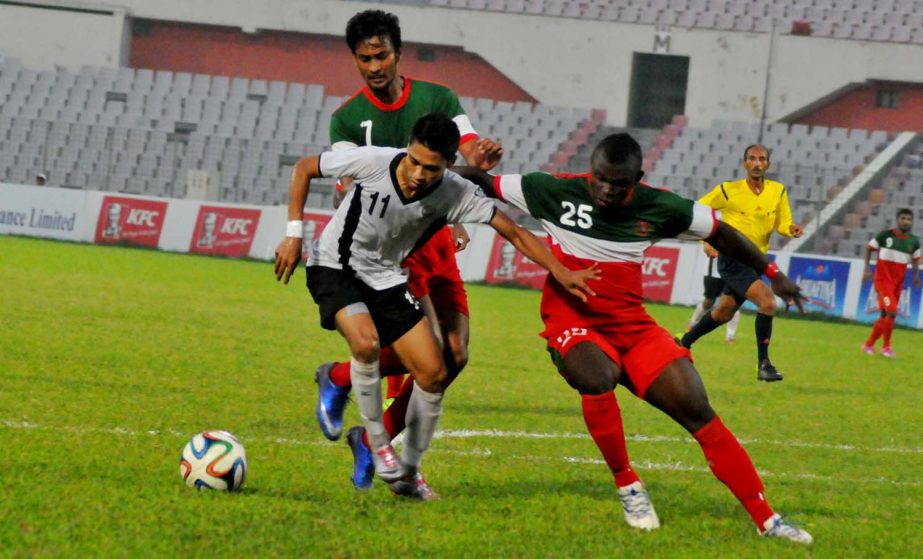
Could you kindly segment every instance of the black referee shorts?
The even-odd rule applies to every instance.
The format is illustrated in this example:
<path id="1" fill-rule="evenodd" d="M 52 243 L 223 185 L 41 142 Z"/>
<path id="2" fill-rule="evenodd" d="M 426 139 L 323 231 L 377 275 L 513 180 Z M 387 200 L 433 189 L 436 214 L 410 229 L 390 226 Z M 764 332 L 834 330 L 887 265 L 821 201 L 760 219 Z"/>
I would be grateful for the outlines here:
<path id="1" fill-rule="evenodd" d="M 752 284 L 760 279 L 760 275 L 752 268 L 724 254 L 719 254 L 717 262 L 718 266 L 718 271 L 725 284 L 722 294 L 728 294 L 733 295 L 738 305 L 742 305 L 746 298 L 746 292 Z"/>
<path id="2" fill-rule="evenodd" d="M 713 300 L 717 299 L 722 293 L 726 284 L 723 279 L 710 276 L 703 276 L 704 293 L 704 297 Z"/>
<path id="3" fill-rule="evenodd" d="M 368 308 L 378 333 L 380 346 L 384 347 L 392 344 L 416 325 L 425 316 L 419 303 L 411 294 L 406 283 L 382 290 L 374 290 L 356 277 L 353 272 L 318 266 L 309 266 L 307 270 L 307 286 L 313 299 L 319 308 L 321 326 L 328 330 L 336 330 L 335 316 L 338 311 L 354 303 L 364 303 Z"/>

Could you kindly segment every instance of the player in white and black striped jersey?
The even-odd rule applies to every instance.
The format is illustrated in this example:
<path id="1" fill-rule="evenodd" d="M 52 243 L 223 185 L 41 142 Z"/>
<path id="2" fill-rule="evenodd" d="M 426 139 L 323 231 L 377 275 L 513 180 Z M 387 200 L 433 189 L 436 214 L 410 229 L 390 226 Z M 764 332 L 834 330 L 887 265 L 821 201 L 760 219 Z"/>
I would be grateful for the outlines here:
<path id="1" fill-rule="evenodd" d="M 711 310 L 715 302 L 722 294 L 725 284 L 718 271 L 717 260 L 717 251 L 707 243 L 703 243 L 704 251 L 708 258 L 705 274 L 703 276 L 704 298 L 696 307 L 686 329 L 687 332 L 700 320 L 705 313 Z M 726 324 L 726 342 L 733 344 L 736 340 L 736 333 L 740 318 L 739 308 Z"/>
<path id="2" fill-rule="evenodd" d="M 448 373 L 431 326 L 407 287 L 407 279 L 399 264 L 412 250 L 447 223 L 481 222 L 488 223 L 528 257 L 549 271 L 570 293 L 584 300 L 592 291 L 585 281 L 599 276 L 594 267 L 573 272 L 556 260 L 545 244 L 512 221 L 488 199 L 478 194 L 477 187 L 446 168 L 453 163 L 460 138 L 456 124 L 443 113 L 431 113 L 416 121 L 407 149 L 365 147 L 308 157 L 295 164 L 290 185 L 287 236 L 277 248 L 275 274 L 287 283 L 300 259 L 302 247 L 302 217 L 311 179 L 326 176 L 353 178 L 353 187 L 327 226 L 308 260 L 307 285 L 319 308 L 322 327 L 339 331 L 349 345 L 351 356 L 351 378 L 360 412 L 369 437 L 376 474 L 390 485 L 395 494 L 426 500 L 437 498 L 419 471 L 422 455 L 428 447 L 441 413 L 444 386 Z M 401 459 L 397 458 L 383 423 L 378 351 L 390 344 L 415 380 L 406 416 L 406 430 Z"/>

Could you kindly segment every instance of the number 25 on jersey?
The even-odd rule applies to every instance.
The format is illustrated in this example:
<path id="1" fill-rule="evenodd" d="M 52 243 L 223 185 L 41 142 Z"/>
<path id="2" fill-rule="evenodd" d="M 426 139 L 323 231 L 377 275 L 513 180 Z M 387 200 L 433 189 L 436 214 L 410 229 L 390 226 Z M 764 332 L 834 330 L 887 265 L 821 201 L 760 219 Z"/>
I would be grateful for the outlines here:
<path id="1" fill-rule="evenodd" d="M 562 201 L 561 204 L 564 211 L 559 220 L 561 224 L 571 227 L 579 227 L 583 229 L 587 229 L 591 228 L 593 224 L 591 216 L 592 206 L 584 204 L 577 206 L 569 201 Z"/>

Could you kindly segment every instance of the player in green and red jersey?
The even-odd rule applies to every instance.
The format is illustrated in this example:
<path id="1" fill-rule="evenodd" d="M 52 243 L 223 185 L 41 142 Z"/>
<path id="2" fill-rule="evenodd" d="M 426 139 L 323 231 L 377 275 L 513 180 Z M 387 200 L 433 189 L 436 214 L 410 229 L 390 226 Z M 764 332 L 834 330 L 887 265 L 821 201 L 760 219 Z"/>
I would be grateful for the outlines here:
<path id="1" fill-rule="evenodd" d="M 730 225 L 718 221 L 713 210 L 705 205 L 641 183 L 642 154 L 639 144 L 628 134 L 614 134 L 601 141 L 591 156 L 591 174 L 553 176 L 542 173 L 493 177 L 475 169 L 459 169 L 459 173 L 480 185 L 484 190 L 538 218 L 553 241 L 552 251 L 566 268 L 577 269 L 597 264 L 603 276 L 592 283 L 595 294 L 585 302 L 568 300 L 566 292 L 546 280 L 540 309 L 549 353 L 565 380 L 581 394 L 583 414 L 589 431 L 613 473 L 627 523 L 633 527 L 649 530 L 659 527 L 659 521 L 648 494 L 629 462 L 620 412 L 613 390 L 619 383 L 675 420 L 698 441 L 714 475 L 738 498 L 763 535 L 786 538 L 801 543 L 812 543 L 810 534 L 785 522 L 767 503 L 762 482 L 744 449 L 710 406 L 704 385 L 686 350 L 644 310 L 641 267 L 644 250 L 662 237 L 706 240 L 717 249 L 771 278 L 773 292 L 801 307 L 801 292 L 754 244 Z"/>
<path id="2" fill-rule="evenodd" d="M 458 125 L 461 138 L 459 150 L 468 164 L 488 171 L 497 165 L 503 153 L 502 146 L 492 140 L 479 138 L 456 95 L 446 86 L 401 76 L 398 69 L 401 55 L 401 32 L 397 16 L 376 10 L 357 13 L 347 24 L 346 40 L 365 85 L 333 113 L 330 126 L 330 140 L 333 151 L 368 145 L 402 148 L 408 144 L 413 126 L 420 117 L 433 112 L 444 112 Z M 465 290 L 456 262 L 455 253 L 467 244 L 467 235 L 461 227 L 456 227 L 457 243 L 448 227 L 441 224 L 426 233 L 413 253 L 404 260 L 402 267 L 409 273 L 409 291 L 419 300 L 432 324 L 437 326 L 435 334 L 443 350 L 451 382 L 466 365 L 469 333 L 469 312 Z M 316 413 L 323 434 L 331 441 L 341 437 L 343 411 L 351 385 L 349 361 L 323 364 L 315 372 L 319 390 Z M 381 374 L 389 379 L 387 397 L 394 399 L 385 416 L 385 426 L 393 437 L 404 429 L 404 412 L 412 390 L 412 382 L 403 382 L 404 366 L 389 348 L 383 348 L 380 357 Z M 348 438 L 356 463 L 352 479 L 357 488 L 370 487 L 372 482 L 371 462 L 367 458 L 367 441 L 362 427 L 351 429 Z M 345 182 L 337 184 L 337 200 L 341 200 L 350 184 Z"/>
<path id="3" fill-rule="evenodd" d="M 873 356 L 875 352 L 874 346 L 879 337 L 883 337 L 882 355 L 889 358 L 896 356 L 891 347 L 891 339 L 900 298 L 903 289 L 907 264 L 913 264 L 913 281 L 915 286 L 920 287 L 921 283 L 919 268 L 921 257 L 921 245 L 919 239 L 911 233 L 913 222 L 913 214 L 910 209 L 904 208 L 897 211 L 897 228 L 881 231 L 867 245 L 865 255 L 864 281 L 871 280 L 870 259 L 873 250 L 878 252 L 874 283 L 878 298 L 878 304 L 881 314 L 874 326 L 871 334 L 862 347 L 862 351 Z"/>

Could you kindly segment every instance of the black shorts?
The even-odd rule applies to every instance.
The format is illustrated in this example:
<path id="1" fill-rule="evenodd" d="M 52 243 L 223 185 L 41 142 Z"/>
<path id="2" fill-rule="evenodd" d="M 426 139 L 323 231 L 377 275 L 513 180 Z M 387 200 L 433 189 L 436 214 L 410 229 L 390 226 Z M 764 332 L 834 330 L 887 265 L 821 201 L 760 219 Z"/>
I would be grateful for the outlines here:
<path id="1" fill-rule="evenodd" d="M 332 330 L 336 329 L 335 316 L 338 311 L 354 303 L 364 303 L 368 308 L 378 333 L 380 346 L 384 347 L 390 345 L 414 327 L 425 316 L 419 303 L 410 293 L 406 283 L 382 290 L 375 290 L 357 278 L 351 271 L 347 271 L 318 266 L 307 267 L 307 285 L 312 297 L 319 308 L 321 325 L 324 329 Z"/>
<path id="2" fill-rule="evenodd" d="M 724 279 L 710 276 L 703 276 L 704 292 L 704 297 L 713 300 L 717 299 L 723 292 L 725 285 Z"/>
<path id="3" fill-rule="evenodd" d="M 718 259 L 718 270 L 721 277 L 725 284 L 722 294 L 728 294 L 733 295 L 739 306 L 746 300 L 746 292 L 752 284 L 760 279 L 760 275 L 752 268 L 730 257 L 723 254 L 719 254 Z"/>

